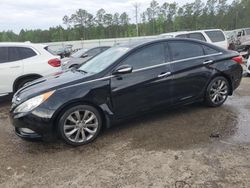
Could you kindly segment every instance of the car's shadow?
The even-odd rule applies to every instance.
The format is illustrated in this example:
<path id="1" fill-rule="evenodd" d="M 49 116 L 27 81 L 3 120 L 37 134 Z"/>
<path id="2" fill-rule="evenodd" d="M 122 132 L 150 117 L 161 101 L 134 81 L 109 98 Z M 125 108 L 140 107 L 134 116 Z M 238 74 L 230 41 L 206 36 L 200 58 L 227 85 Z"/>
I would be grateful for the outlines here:
<path id="1" fill-rule="evenodd" d="M 25 150 L 31 153 L 47 152 L 52 153 L 64 150 L 76 150 L 79 152 L 98 150 L 104 150 L 116 144 L 124 146 L 128 149 L 160 150 L 172 149 L 176 150 L 181 149 L 187 149 L 195 147 L 202 147 L 206 144 L 213 142 L 213 140 L 223 139 L 233 135 L 236 131 L 237 119 L 237 112 L 229 105 L 225 105 L 219 108 L 210 108 L 206 107 L 202 104 L 193 104 L 193 105 L 167 110 L 156 111 L 139 116 L 137 118 L 133 118 L 115 125 L 109 129 L 105 129 L 100 135 L 97 140 L 90 144 L 76 148 L 64 144 L 63 142 L 59 140 L 54 143 L 38 142 L 37 143 L 23 142 Z M 215 134 L 219 138 L 211 138 L 211 134 Z"/>

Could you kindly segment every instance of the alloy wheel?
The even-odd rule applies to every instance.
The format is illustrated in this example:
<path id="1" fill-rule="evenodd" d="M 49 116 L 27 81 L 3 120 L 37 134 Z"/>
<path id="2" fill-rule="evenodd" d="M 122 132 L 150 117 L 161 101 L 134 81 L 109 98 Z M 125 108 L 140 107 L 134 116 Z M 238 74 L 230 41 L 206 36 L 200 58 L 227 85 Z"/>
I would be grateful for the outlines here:
<path id="1" fill-rule="evenodd" d="M 65 120 L 63 127 L 64 135 L 65 133 L 66 138 L 72 142 L 77 143 L 83 143 L 88 141 L 94 137 L 97 133 L 99 125 L 98 119 L 96 115 L 92 112 L 88 110 L 77 110 L 70 114 Z"/>
<path id="2" fill-rule="evenodd" d="M 211 100 L 214 104 L 218 104 L 223 103 L 226 99 L 228 95 L 228 87 L 227 83 L 223 80 L 219 80 L 221 79 L 217 80 L 213 83 L 209 92 L 209 96 Z"/>

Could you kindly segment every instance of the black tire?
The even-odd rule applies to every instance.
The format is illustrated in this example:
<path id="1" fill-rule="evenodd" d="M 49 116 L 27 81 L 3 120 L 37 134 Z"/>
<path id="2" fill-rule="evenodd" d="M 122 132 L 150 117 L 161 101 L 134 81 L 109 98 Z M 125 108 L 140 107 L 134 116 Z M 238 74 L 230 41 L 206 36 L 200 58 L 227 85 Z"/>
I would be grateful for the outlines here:
<path id="1" fill-rule="evenodd" d="M 68 68 L 73 69 L 78 69 L 79 66 L 76 64 L 72 65 Z"/>
<path id="2" fill-rule="evenodd" d="M 72 107 L 71 107 L 64 112 L 61 116 L 58 123 L 58 131 L 59 135 L 64 141 L 66 143 L 73 146 L 79 146 L 87 144 L 95 140 L 96 138 L 99 134 L 102 127 L 102 119 L 100 114 L 98 110 L 95 108 L 91 106 L 87 105 L 80 105 Z M 73 118 L 76 122 L 77 118 L 74 113 L 79 111 L 80 113 L 81 121 L 84 121 L 85 113 L 90 112 L 91 116 L 92 115 L 94 114 L 96 119 L 95 120 L 96 122 L 88 125 L 94 125 L 97 121 L 98 126 L 94 128 L 92 127 L 91 131 L 96 132 L 93 134 L 91 134 L 85 130 L 83 125 L 77 125 L 71 121 L 69 121 L 69 117 L 73 115 L 74 115 Z M 76 132 L 71 135 L 72 136 L 76 138 L 76 135 L 80 132 L 78 136 L 78 137 L 82 139 L 81 141 L 73 141 L 73 138 L 71 138 L 67 137 L 65 131 L 67 125 L 70 124 L 69 126 L 74 126 L 68 129 L 71 132 L 76 129 L 78 129 Z M 84 140 L 82 130 L 86 133 L 84 133 L 86 140 Z M 90 127 L 85 127 L 86 129 L 90 130 L 89 128 Z M 87 124 L 86 124 L 84 122 L 85 126 L 87 126 Z"/>
<path id="3" fill-rule="evenodd" d="M 15 88 L 14 92 L 18 91 L 18 90 L 24 86 L 26 86 L 24 85 L 35 80 L 39 78 L 37 77 L 30 77 L 28 78 L 21 79 L 20 82 L 19 80 L 15 86 Z"/>
<path id="4" fill-rule="evenodd" d="M 210 107 L 218 107 L 224 104 L 228 97 L 230 88 L 228 80 L 224 77 L 220 76 L 215 78 L 209 83 L 209 84 L 206 90 L 205 101 L 206 105 Z M 224 86 L 220 89 L 221 85 L 219 87 L 218 83 L 220 83 L 221 82 L 222 86 L 224 82 Z M 216 88 L 217 86 L 218 85 L 218 88 Z"/>

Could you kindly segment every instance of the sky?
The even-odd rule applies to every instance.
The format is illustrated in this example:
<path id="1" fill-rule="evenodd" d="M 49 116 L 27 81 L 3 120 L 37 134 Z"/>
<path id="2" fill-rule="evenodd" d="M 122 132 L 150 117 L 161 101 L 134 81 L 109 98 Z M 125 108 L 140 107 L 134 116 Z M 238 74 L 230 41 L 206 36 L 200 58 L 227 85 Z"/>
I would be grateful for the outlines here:
<path id="1" fill-rule="evenodd" d="M 21 29 L 47 29 L 53 26 L 62 25 L 62 19 L 64 15 L 69 15 L 74 14 L 76 10 L 80 8 L 84 9 L 93 14 L 95 14 L 100 8 L 104 8 L 108 13 L 113 13 L 117 12 L 121 13 L 125 11 L 129 14 L 132 19 L 134 16 L 134 12 L 133 3 L 138 2 L 140 5 L 140 11 L 144 10 L 150 5 L 151 0 L 0 0 L 0 31 L 4 31 L 11 30 L 15 32 L 15 33 L 19 33 Z M 169 3 L 174 1 L 180 4 L 182 4 L 195 0 L 167 0 Z M 163 4 L 166 0 L 157 0 L 158 4 Z"/>

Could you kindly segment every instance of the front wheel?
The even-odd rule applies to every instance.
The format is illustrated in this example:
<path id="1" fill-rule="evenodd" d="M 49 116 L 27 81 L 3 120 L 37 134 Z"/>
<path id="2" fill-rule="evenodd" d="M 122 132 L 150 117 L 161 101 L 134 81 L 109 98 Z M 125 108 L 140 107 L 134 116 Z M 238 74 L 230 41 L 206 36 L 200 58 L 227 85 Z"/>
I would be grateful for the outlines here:
<path id="1" fill-rule="evenodd" d="M 228 97 L 229 93 L 229 84 L 226 78 L 220 76 L 213 79 L 210 83 L 207 88 L 205 99 L 206 104 L 211 107 L 216 107 L 221 106 L 225 102 Z"/>
<path id="2" fill-rule="evenodd" d="M 58 126 L 60 135 L 65 142 L 73 146 L 78 146 L 90 143 L 91 142 L 97 137 L 101 129 L 102 125 L 102 120 L 99 112 L 94 107 L 86 105 L 80 105 L 78 106 L 72 107 L 64 112 L 59 121 L 59 125 Z"/>

